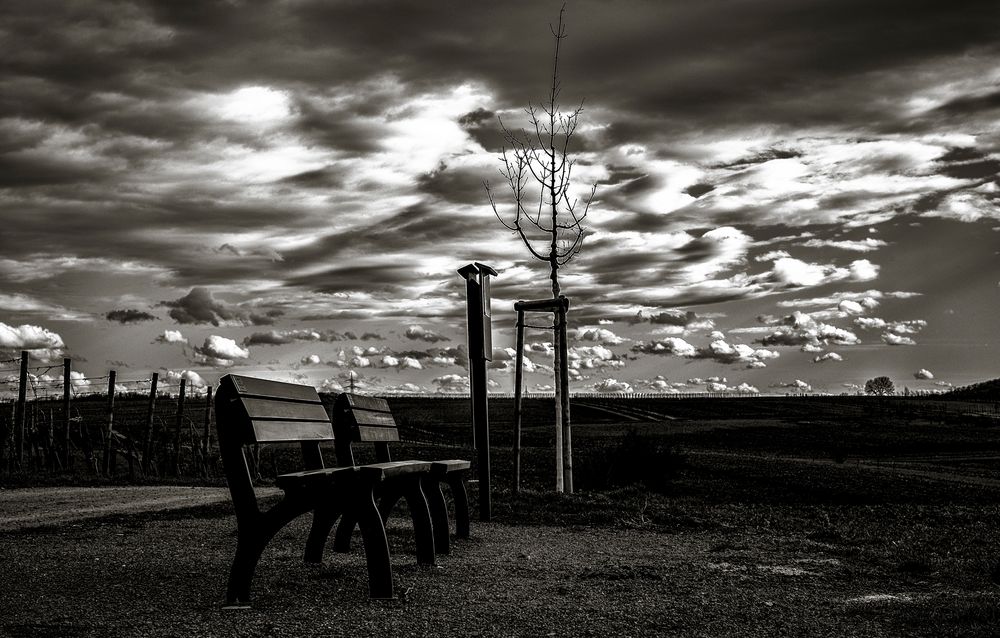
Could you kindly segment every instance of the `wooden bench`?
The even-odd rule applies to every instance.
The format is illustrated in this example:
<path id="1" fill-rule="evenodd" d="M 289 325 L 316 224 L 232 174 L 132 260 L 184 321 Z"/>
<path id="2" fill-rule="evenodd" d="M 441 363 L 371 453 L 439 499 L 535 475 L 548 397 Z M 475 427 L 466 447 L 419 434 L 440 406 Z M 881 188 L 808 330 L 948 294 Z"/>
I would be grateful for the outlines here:
<path id="1" fill-rule="evenodd" d="M 386 481 L 398 482 L 401 477 L 410 477 L 409 483 L 419 482 L 431 469 L 431 463 L 378 463 L 359 466 L 325 467 L 320 444 L 334 441 L 334 429 L 315 389 L 307 386 L 227 374 L 220 381 L 215 403 L 219 447 L 235 511 L 238 529 L 237 547 L 226 589 L 226 606 L 245 606 L 249 603 L 252 578 L 264 549 L 277 532 L 297 517 L 312 511 L 313 523 L 304 548 L 306 562 L 321 562 L 326 538 L 338 517 L 349 517 L 360 528 L 366 557 L 370 597 L 375 598 L 393 598 L 393 587 L 389 548 L 383 521 L 375 502 L 375 490 Z M 283 499 L 263 511 L 256 496 L 244 446 L 270 443 L 300 443 L 303 470 L 278 476 L 275 484 L 284 491 Z M 428 510 L 415 502 L 413 518 L 418 537 L 425 539 L 417 558 L 426 562 L 428 549 L 433 562 L 433 534 Z"/>
<path id="2" fill-rule="evenodd" d="M 341 393 L 334 404 L 333 418 L 336 440 L 335 447 L 339 466 L 355 466 L 352 443 L 373 443 L 376 460 L 381 463 L 392 462 L 389 444 L 400 440 L 398 428 L 387 401 L 380 398 Z M 468 499 L 464 480 L 471 464 L 468 460 L 449 459 L 430 462 L 430 474 L 422 478 L 424 491 L 433 523 L 434 541 L 437 552 L 447 554 L 450 549 L 450 532 L 447 506 L 441 488 L 442 484 L 448 484 L 454 500 L 457 538 L 468 539 L 470 531 Z M 376 495 L 379 499 L 379 509 L 385 522 L 400 498 L 406 495 L 399 487 L 399 481 L 387 481 L 378 488 Z M 349 546 L 353 526 L 349 517 L 343 517 L 334 539 L 334 548 L 343 551 Z"/>

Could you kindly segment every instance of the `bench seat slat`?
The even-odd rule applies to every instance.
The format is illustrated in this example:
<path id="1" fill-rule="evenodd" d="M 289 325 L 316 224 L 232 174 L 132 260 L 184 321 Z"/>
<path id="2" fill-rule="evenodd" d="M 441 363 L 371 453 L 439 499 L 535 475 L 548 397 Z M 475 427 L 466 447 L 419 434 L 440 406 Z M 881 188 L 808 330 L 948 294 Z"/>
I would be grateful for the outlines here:
<path id="1" fill-rule="evenodd" d="M 396 428 L 395 420 L 391 414 L 358 409 L 353 411 L 353 421 L 352 425 L 356 424 L 362 426 L 376 426 L 390 428 Z"/>
<path id="2" fill-rule="evenodd" d="M 434 461 L 432 463 L 431 471 L 436 475 L 444 475 L 456 471 L 467 470 L 471 468 L 471 462 L 467 460 L 453 459 L 446 460 Z"/>
<path id="3" fill-rule="evenodd" d="M 352 439 L 356 442 L 396 442 L 400 441 L 399 433 L 396 428 L 369 426 L 362 425 L 352 428 Z"/>
<path id="4" fill-rule="evenodd" d="M 283 474 L 276 477 L 276 484 L 279 488 L 286 489 L 293 489 L 308 485 L 325 484 L 330 484 L 338 480 L 345 479 L 352 475 L 356 474 L 356 468 L 350 467 L 337 467 L 335 468 L 326 468 Z"/>
<path id="5" fill-rule="evenodd" d="M 238 375 L 227 375 L 232 379 L 234 386 L 237 390 L 239 395 L 250 395 L 258 397 L 305 401 L 320 403 L 320 398 L 316 389 L 312 386 L 288 383 Z"/>
<path id="6" fill-rule="evenodd" d="M 265 420 L 252 420 L 252 426 L 255 443 L 267 443 L 305 441 L 330 441 L 334 439 L 334 434 L 330 421 L 288 421 L 263 419 Z"/>
<path id="7" fill-rule="evenodd" d="M 260 419 L 295 420 L 322 421 L 329 421 L 329 416 L 321 403 L 286 401 L 248 397 L 242 397 L 241 400 L 250 418 L 255 420 Z"/>
<path id="8" fill-rule="evenodd" d="M 346 399 L 351 408 L 380 412 L 391 413 L 388 403 L 385 399 L 361 395 L 350 394 L 346 393 Z"/>
<path id="9" fill-rule="evenodd" d="M 384 480 L 406 475 L 425 473 L 429 472 L 431 467 L 431 462 L 417 461 L 408 461 L 397 461 L 369 464 L 357 466 L 359 471 L 366 475 L 370 475 Z"/>

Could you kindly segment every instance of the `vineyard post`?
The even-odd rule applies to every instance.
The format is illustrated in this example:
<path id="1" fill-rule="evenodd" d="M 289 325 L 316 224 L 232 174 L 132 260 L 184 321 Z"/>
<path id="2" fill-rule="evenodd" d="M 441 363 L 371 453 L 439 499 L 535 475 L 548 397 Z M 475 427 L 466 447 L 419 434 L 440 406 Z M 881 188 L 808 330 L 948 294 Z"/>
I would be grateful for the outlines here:
<path id="1" fill-rule="evenodd" d="M 176 417 L 173 456 L 173 468 L 174 476 L 180 477 L 180 440 L 182 425 L 185 399 L 186 379 L 182 378 L 180 382 Z"/>
<path id="2" fill-rule="evenodd" d="M 64 469 L 69 469 L 70 445 L 71 439 L 70 435 L 71 427 L 71 358 L 64 358 L 63 371 L 63 417 L 65 430 L 62 454 L 62 464 Z"/>
<path id="3" fill-rule="evenodd" d="M 26 398 L 28 366 L 28 351 L 21 351 L 18 398 L 16 406 L 14 430 L 15 444 L 15 451 L 14 456 L 15 466 L 19 469 L 21 468 L 23 459 L 23 447 L 25 430 L 26 408 Z"/>
<path id="4" fill-rule="evenodd" d="M 113 422 L 116 379 L 116 371 L 111 370 L 108 377 L 109 381 L 106 408 L 106 433 L 104 444 L 102 463 L 102 467 L 103 471 L 106 476 L 113 476 L 115 468 L 115 452 L 113 448 L 114 426 Z"/>
<path id="5" fill-rule="evenodd" d="M 202 459 L 204 471 L 204 477 L 209 479 L 209 461 L 210 439 L 211 434 L 210 427 L 212 412 L 212 405 L 213 389 L 211 385 L 207 386 L 203 436 L 202 443 Z"/>
<path id="6" fill-rule="evenodd" d="M 152 469 L 151 459 L 154 452 L 154 416 L 158 378 L 158 372 L 153 372 L 151 376 L 150 385 L 150 393 L 149 397 L 145 428 L 145 437 L 142 455 L 143 474 L 149 475 Z"/>

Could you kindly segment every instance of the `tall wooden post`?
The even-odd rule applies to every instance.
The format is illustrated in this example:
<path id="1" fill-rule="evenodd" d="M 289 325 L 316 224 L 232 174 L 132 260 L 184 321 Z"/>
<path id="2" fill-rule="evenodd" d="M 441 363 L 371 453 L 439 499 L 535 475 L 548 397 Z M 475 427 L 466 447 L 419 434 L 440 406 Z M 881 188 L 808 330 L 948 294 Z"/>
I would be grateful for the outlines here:
<path id="1" fill-rule="evenodd" d="M 521 466 L 521 437 L 523 369 L 524 325 L 524 310 L 517 310 L 515 370 L 513 446 L 513 490 L 516 495 L 520 490 Z"/>
<path id="2" fill-rule="evenodd" d="M 561 413 L 564 479 L 564 489 L 566 493 L 572 494 L 574 490 L 573 483 L 572 450 L 572 443 L 570 413 L 570 400 L 568 366 L 567 314 L 569 301 L 565 296 L 560 296 L 556 317 L 559 332 L 560 366 L 558 372 L 561 390 L 559 409 Z"/>
<path id="3" fill-rule="evenodd" d="M 71 437 L 70 438 L 71 426 L 71 358 L 64 358 L 63 371 L 63 407 L 64 437 L 62 453 L 62 464 L 64 469 L 69 469 L 69 464 Z"/>
<path id="4" fill-rule="evenodd" d="M 204 416 L 204 425 L 202 443 L 202 457 L 204 477 L 209 479 L 209 457 L 211 434 L 211 427 L 210 429 L 213 401 L 212 402 L 213 390 L 212 386 L 207 386 L 205 411 Z"/>
<path id="5" fill-rule="evenodd" d="M 26 412 L 26 394 L 28 379 L 28 351 L 22 351 L 20 361 L 19 387 L 15 415 L 14 433 L 15 441 L 15 452 L 14 456 L 15 464 L 18 469 L 22 468 Z"/>
<path id="6" fill-rule="evenodd" d="M 104 442 L 102 465 L 102 470 L 106 476 L 113 476 L 115 468 L 115 453 L 113 439 L 115 434 L 113 421 L 114 413 L 114 404 L 116 381 L 116 371 L 112 370 L 109 373 L 109 379 L 107 400 L 106 407 L 106 434 Z"/>
<path id="7" fill-rule="evenodd" d="M 177 409 L 174 437 L 173 454 L 173 472 L 175 477 L 180 477 L 180 442 L 183 420 L 185 397 L 186 379 L 182 378 L 180 382 Z"/>
<path id="8" fill-rule="evenodd" d="M 492 358 L 492 342 L 489 275 L 497 276 L 496 271 L 485 265 L 477 263 L 467 265 L 458 271 L 467 281 L 467 303 L 470 385 L 474 441 L 477 451 L 480 520 L 488 522 L 492 518 L 490 448 L 488 409 L 488 394 L 487 361 Z"/>
<path id="9" fill-rule="evenodd" d="M 151 374 L 150 387 L 145 427 L 145 435 L 142 456 L 143 470 L 144 474 L 149 475 L 153 469 L 152 459 L 155 449 L 154 415 L 157 391 L 158 375 L 157 371 Z"/>

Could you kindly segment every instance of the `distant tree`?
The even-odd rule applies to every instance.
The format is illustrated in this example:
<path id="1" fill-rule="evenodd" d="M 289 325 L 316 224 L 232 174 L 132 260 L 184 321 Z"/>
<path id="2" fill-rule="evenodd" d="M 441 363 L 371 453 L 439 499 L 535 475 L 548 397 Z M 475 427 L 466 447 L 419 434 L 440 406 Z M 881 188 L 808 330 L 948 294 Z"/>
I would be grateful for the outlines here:
<path id="1" fill-rule="evenodd" d="M 895 394 L 895 387 L 893 382 L 888 376 L 880 376 L 868 380 L 865 384 L 865 393 L 869 395 L 880 396 L 890 396 Z"/>

